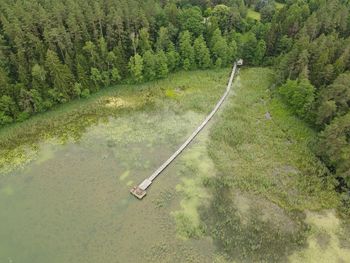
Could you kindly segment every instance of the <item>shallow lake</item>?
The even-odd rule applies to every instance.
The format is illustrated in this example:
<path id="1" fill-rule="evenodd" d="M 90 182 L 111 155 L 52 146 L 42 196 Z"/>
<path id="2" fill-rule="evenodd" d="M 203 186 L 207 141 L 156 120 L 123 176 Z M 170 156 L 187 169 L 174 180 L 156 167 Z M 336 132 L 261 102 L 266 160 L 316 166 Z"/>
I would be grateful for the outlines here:
<path id="1" fill-rule="evenodd" d="M 31 263 L 140 262 L 230 262 L 214 244 L 211 238 L 204 234 L 203 223 L 200 215 L 205 204 L 210 202 L 210 196 L 203 184 L 203 180 L 217 173 L 207 150 L 210 129 L 210 125 L 215 125 L 216 117 L 181 155 L 178 159 L 165 170 L 150 188 L 145 200 L 139 201 L 129 193 L 131 187 L 140 183 L 171 155 L 202 121 L 206 115 L 202 110 L 178 110 L 173 102 L 148 111 L 128 111 L 114 117 L 100 118 L 81 129 L 77 126 L 78 136 L 72 124 L 66 134 L 57 137 L 49 136 L 30 146 L 21 146 L 12 162 L 8 164 L 9 168 L 2 167 L 6 174 L 0 175 L 0 263 Z M 313 228 L 307 239 L 307 246 L 298 251 L 293 251 L 287 258 L 292 262 L 330 262 L 350 258 L 350 249 L 340 242 L 338 235 L 340 221 L 332 210 L 321 213 L 305 211 L 305 222 Z M 198 100 L 200 104 L 209 105 L 219 97 L 224 88 L 225 79 L 213 91 L 208 89 L 202 94 L 211 94 L 210 103 L 205 103 L 209 96 L 201 95 Z M 243 194 L 236 198 L 238 210 L 244 211 L 247 205 L 259 202 Z M 196 97 L 190 89 L 184 100 Z M 274 212 L 282 214 L 281 209 L 273 206 Z M 118 98 L 111 101 L 123 105 Z M 221 71 L 221 77 L 229 74 Z M 233 100 L 234 91 L 228 100 Z M 211 78 L 215 82 L 217 77 Z M 169 92 L 170 98 L 174 94 Z"/>
<path id="2" fill-rule="evenodd" d="M 212 245 L 209 239 L 185 240 L 176 230 L 176 217 L 182 213 L 194 219 L 195 204 L 180 203 L 186 196 L 186 182 L 195 182 L 189 172 L 183 172 L 182 166 L 195 161 L 200 165 L 201 158 L 207 158 L 205 151 L 205 139 L 208 131 L 203 133 L 187 152 L 163 173 L 150 189 L 146 198 L 140 201 L 129 194 L 130 188 L 149 176 L 186 138 L 205 116 L 191 111 L 180 115 L 167 111 L 145 113 L 137 112 L 116 118 L 110 119 L 88 128 L 78 141 L 69 139 L 63 144 L 52 139 L 40 142 L 36 148 L 27 151 L 35 151 L 35 158 L 21 169 L 14 170 L 9 174 L 0 178 L 0 262 L 133 262 L 146 260 L 150 262 L 210 262 Z M 192 201 L 202 197 L 200 192 Z"/>

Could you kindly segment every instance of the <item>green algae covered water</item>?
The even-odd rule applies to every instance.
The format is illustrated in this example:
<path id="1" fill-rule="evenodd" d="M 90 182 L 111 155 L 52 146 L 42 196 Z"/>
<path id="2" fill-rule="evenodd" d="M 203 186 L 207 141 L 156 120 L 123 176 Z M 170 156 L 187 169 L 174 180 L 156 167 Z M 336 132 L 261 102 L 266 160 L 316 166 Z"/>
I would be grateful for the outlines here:
<path id="1" fill-rule="evenodd" d="M 159 116 L 149 116 L 142 114 L 138 116 L 117 118 L 89 129 L 78 143 L 69 142 L 63 145 L 48 141 L 40 144 L 36 159 L 19 171 L 14 171 L 7 176 L 1 178 L 0 202 L 1 242 L 1 262 L 134 262 L 147 258 L 151 262 L 158 258 L 160 262 L 178 257 L 180 261 L 187 260 L 190 254 L 196 262 L 200 259 L 204 260 L 200 247 L 210 245 L 205 241 L 186 242 L 176 237 L 176 219 L 170 212 L 180 210 L 179 202 L 182 198 L 176 189 L 181 185 L 181 178 L 185 179 L 185 175 L 177 177 L 177 165 L 166 171 L 149 192 L 149 196 L 141 202 L 137 200 L 129 194 L 129 189 L 147 177 L 172 151 L 187 134 L 187 129 L 175 123 L 185 123 L 192 126 L 203 117 L 191 111 L 181 116 L 167 114 L 167 119 L 163 117 L 163 124 L 156 125 Z M 165 123 L 170 130 L 166 135 L 162 134 Z M 141 127 L 148 132 L 140 134 Z M 179 140 L 174 140 L 174 132 Z M 173 140 L 173 144 L 165 143 Z"/>
<path id="2" fill-rule="evenodd" d="M 76 126 L 70 124 L 63 134 L 48 130 L 42 138 L 27 145 L 20 145 L 3 153 L 3 158 L 7 157 L 6 163 L 1 167 L 3 173 L 0 179 L 0 262 L 51 263 L 74 262 L 210 262 L 213 254 L 213 245 L 209 238 L 202 237 L 197 209 L 201 199 L 205 199 L 208 195 L 203 191 L 196 192 L 195 184 L 201 186 L 201 178 L 186 167 L 197 165 L 196 169 L 202 169 L 201 177 L 212 173 L 205 148 L 208 130 L 204 132 L 193 144 L 189 150 L 163 173 L 148 192 L 148 196 L 142 202 L 130 195 L 129 190 L 151 174 L 161 163 L 169 157 L 203 119 L 224 90 L 229 70 L 213 74 L 201 73 L 186 79 L 190 83 L 202 77 L 207 84 L 207 88 L 198 89 L 198 85 L 188 85 L 175 78 L 175 86 L 167 86 L 171 81 L 161 83 L 168 89 L 164 91 L 165 97 L 157 98 L 151 110 L 146 111 L 132 110 L 118 113 L 112 117 L 105 116 L 81 117 L 86 119 L 82 130 L 79 121 Z M 114 94 L 106 94 L 109 99 L 103 107 L 127 108 L 132 106 L 132 101 L 126 94 L 122 99 Z M 181 96 L 189 109 L 183 110 L 177 98 Z M 221 81 L 217 81 L 218 75 L 223 77 Z M 204 109 L 197 108 L 202 105 Z"/>
<path id="3" fill-rule="evenodd" d="M 275 260 L 267 262 L 348 262 L 350 252 L 346 238 L 340 239 L 342 221 L 335 216 L 335 211 L 330 209 L 319 212 L 306 210 L 296 219 L 285 209 L 275 204 L 256 190 L 252 192 L 246 191 L 238 184 L 233 190 L 230 215 L 224 225 L 220 226 L 220 220 L 212 221 L 210 211 L 215 211 L 217 196 L 206 187 L 212 179 L 222 176 L 220 162 L 228 166 L 227 172 L 245 166 L 245 160 L 257 162 L 252 156 L 232 161 L 227 158 L 229 144 L 223 145 L 220 151 L 210 154 L 209 147 L 213 148 L 212 127 L 223 121 L 222 117 L 228 106 L 236 103 L 245 84 L 251 73 L 243 71 L 235 83 L 235 90 L 210 124 L 181 155 L 151 186 L 145 199 L 141 201 L 130 195 L 129 190 L 151 174 L 161 163 L 169 157 L 203 120 L 224 91 L 231 69 L 217 71 L 179 73 L 166 80 L 137 87 L 132 90 L 124 89 L 107 91 L 100 96 L 74 106 L 80 109 L 72 115 L 72 110 L 58 111 L 46 117 L 24 123 L 3 138 L 14 138 L 9 145 L 0 149 L 0 263 L 38 263 L 155 262 L 264 262 L 264 255 L 270 255 Z M 227 242 L 235 241 L 237 257 L 222 247 L 216 234 L 220 234 L 231 221 L 236 225 L 224 236 Z M 289 234 L 303 226 L 299 235 Z M 259 251 L 259 245 L 268 247 L 269 251 Z M 278 251 L 280 247 L 289 247 L 288 251 Z M 272 237 L 280 238 L 281 242 L 273 242 Z M 241 148 L 239 156 L 244 156 L 245 152 Z M 18 132 L 21 136 L 10 137 Z M 222 123 L 224 129 L 231 129 Z M 296 238 L 290 242 L 289 236 Z"/>

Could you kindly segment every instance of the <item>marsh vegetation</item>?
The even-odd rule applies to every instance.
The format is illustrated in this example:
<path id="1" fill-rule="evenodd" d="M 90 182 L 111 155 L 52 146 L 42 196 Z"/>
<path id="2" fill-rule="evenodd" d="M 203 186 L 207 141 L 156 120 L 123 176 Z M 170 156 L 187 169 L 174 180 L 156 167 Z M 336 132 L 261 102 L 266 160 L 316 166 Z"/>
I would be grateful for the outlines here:
<path id="1" fill-rule="evenodd" d="M 63 262 L 71 260 L 75 262 L 88 262 L 113 261 L 116 257 L 122 262 L 128 260 L 137 261 L 145 258 L 153 262 L 170 262 L 174 259 L 183 262 L 202 262 L 212 257 L 213 247 L 208 239 L 189 239 L 192 232 L 199 233 L 196 229 L 200 222 L 197 210 L 201 195 L 191 194 L 193 183 L 200 186 L 202 182 L 187 169 L 192 162 L 201 165 L 201 156 L 206 155 L 206 144 L 202 141 L 175 166 L 170 168 L 162 176 L 163 180 L 152 187 L 150 195 L 141 203 L 128 194 L 130 187 L 140 182 L 165 160 L 205 117 L 225 89 L 230 69 L 185 73 L 178 73 L 165 80 L 134 86 L 130 85 L 111 88 L 86 100 L 67 105 L 2 131 L 2 162 L 0 184 L 0 206 L 1 212 L 0 262 L 6 260 L 33 262 Z M 112 108 L 109 103 L 124 100 L 122 106 Z M 191 222 L 193 230 L 188 231 L 188 225 L 182 222 Z M 18 250 L 18 246 L 26 248 Z M 206 171 L 205 166 L 200 171 Z M 101 254 L 101 248 L 106 252 Z"/>
<path id="2" fill-rule="evenodd" d="M 339 196 L 333 189 L 333 183 L 322 173 L 327 171 L 310 150 L 314 140 L 314 132 L 291 114 L 278 97 L 274 97 L 270 90 L 274 72 L 269 69 L 242 69 L 234 84 L 234 89 L 223 109 L 210 125 L 152 187 L 146 199 L 140 202 L 128 195 L 129 188 L 149 175 L 192 131 L 204 118 L 224 90 L 230 69 L 175 74 L 168 79 L 142 85 L 113 87 L 86 100 L 73 103 L 2 131 L 2 173 L 0 184 L 0 208 L 7 213 L 1 213 L 2 231 L 0 259 L 18 260 L 31 258 L 28 262 L 60 262 L 71 259 L 78 262 L 110 261 L 117 255 L 122 263 L 125 259 L 140 260 L 143 254 L 148 262 L 246 262 L 257 261 L 280 262 L 313 262 L 316 253 L 321 253 L 326 258 L 346 259 L 349 254 L 347 247 L 346 222 L 336 216 L 335 210 L 339 204 Z M 15 244 L 27 247 L 19 253 Z M 102 256 L 98 249 L 102 244 L 106 252 Z M 51 241 L 41 245 L 50 235 Z M 39 247 L 46 253 L 38 254 Z M 5 144 L 10 139 L 12 144 Z"/>
<path id="3" fill-rule="evenodd" d="M 327 169 L 317 158 L 311 149 L 315 141 L 315 133 L 301 121 L 297 119 L 273 92 L 273 72 L 269 69 L 254 68 L 242 70 L 235 83 L 235 93 L 231 98 L 229 103 L 211 131 L 208 150 L 217 170 L 217 176 L 208 178 L 204 183 L 212 191 L 212 199 L 207 209 L 203 208 L 202 218 L 206 224 L 206 229 L 220 248 L 235 262 L 286 262 L 292 259 L 294 254 L 300 251 L 308 251 L 310 239 L 307 238 L 324 226 L 316 224 L 309 224 L 307 217 L 318 217 L 317 212 L 329 209 L 337 209 L 340 205 L 340 196 L 334 189 L 335 181 L 329 178 Z M 341 234 L 335 236 L 331 233 L 338 245 L 339 251 L 332 255 L 346 261 L 349 251 L 342 251 L 339 242 Z M 313 262 L 311 257 L 297 257 L 303 262 Z M 337 231 L 347 233 L 340 225 Z M 318 211 L 312 214 L 305 211 Z M 323 246 L 320 240 L 317 246 Z M 335 216 L 330 212 L 329 217 Z M 323 249 L 329 248 L 327 244 Z M 329 235 L 328 230 L 323 230 Z"/>
<path id="4" fill-rule="evenodd" d="M 290 1 L 258 0 L 203 1 L 193 0 L 108 0 L 33 0 L 21 1 L 1 0 L 0 8 L 0 262 L 162 262 L 347 262 L 350 257 L 350 94 L 350 38 L 349 1 L 335 0 Z M 143 202 L 132 199 L 128 192 L 130 187 L 142 181 L 172 153 L 203 120 L 225 90 L 231 64 L 239 58 L 243 58 L 244 66 L 234 83 L 234 89 L 223 108 L 190 146 L 162 175 Z"/>

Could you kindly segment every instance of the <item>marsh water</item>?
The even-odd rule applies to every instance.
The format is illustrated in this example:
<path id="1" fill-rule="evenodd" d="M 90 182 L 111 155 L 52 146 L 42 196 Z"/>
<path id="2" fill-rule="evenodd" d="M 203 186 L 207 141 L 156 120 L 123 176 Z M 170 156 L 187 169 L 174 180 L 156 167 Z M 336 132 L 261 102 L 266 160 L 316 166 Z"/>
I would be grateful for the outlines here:
<path id="1" fill-rule="evenodd" d="M 139 201 L 129 194 L 130 188 L 144 179 L 168 157 L 202 119 L 203 115 L 193 112 L 177 115 L 169 111 L 165 112 L 140 113 L 107 120 L 89 128 L 78 141 L 67 140 L 64 144 L 57 142 L 53 139 L 41 142 L 36 149 L 27 149 L 36 152 L 35 159 L 21 169 L 13 171 L 0 181 L 0 262 L 135 262 L 148 259 L 148 261 L 171 262 L 204 262 L 210 254 L 211 243 L 207 240 L 184 240 L 176 231 L 176 215 L 183 212 L 185 216 L 195 217 L 195 207 L 180 201 L 184 199 L 188 187 L 187 183 L 196 183 L 189 173 L 181 173 L 186 163 L 203 160 L 203 142 L 205 135 L 192 146 L 190 150 L 163 174 L 152 187 L 144 201 Z"/>
<path id="2" fill-rule="evenodd" d="M 59 137 L 51 136 L 38 140 L 35 144 L 19 146 L 17 156 L 3 168 L 4 173 L 0 178 L 0 262 L 5 263 L 122 262 L 231 262 L 206 234 L 200 212 L 210 200 L 211 196 L 203 185 L 203 179 L 209 178 L 217 173 L 207 149 L 209 139 L 210 125 L 215 125 L 216 117 L 210 124 L 182 154 L 178 159 L 163 172 L 151 187 L 145 199 L 141 201 L 130 195 L 129 190 L 147 177 L 165 160 L 170 156 L 204 118 L 206 114 L 199 110 L 176 111 L 171 105 L 147 111 L 128 111 L 113 117 L 98 118 L 98 122 L 86 120 L 89 125 L 85 125 L 78 137 L 74 125 Z M 332 210 L 321 213 L 306 212 L 305 222 L 315 226 L 315 231 L 309 235 L 307 246 L 288 255 L 291 262 L 346 262 L 350 257 L 350 250 L 340 243 L 338 233 L 340 221 Z M 238 210 L 244 214 L 247 207 L 255 207 L 248 195 L 243 194 L 236 197 Z M 225 79 L 221 85 L 210 91 L 215 100 L 225 88 Z M 209 111 L 211 103 L 205 103 L 206 97 L 200 96 Z M 272 207 L 273 213 L 282 213 L 278 207 Z M 117 103 L 119 107 L 126 107 L 127 103 Z M 195 96 L 191 90 L 188 96 Z M 228 104 L 233 96 L 233 91 Z"/>

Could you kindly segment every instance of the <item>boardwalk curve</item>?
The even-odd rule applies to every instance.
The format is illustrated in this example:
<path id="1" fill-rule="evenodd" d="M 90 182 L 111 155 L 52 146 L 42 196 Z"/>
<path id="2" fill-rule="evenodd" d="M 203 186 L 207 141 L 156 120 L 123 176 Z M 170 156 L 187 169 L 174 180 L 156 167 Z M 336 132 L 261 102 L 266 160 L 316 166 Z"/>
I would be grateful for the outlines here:
<path id="1" fill-rule="evenodd" d="M 237 70 L 237 63 L 234 64 L 230 77 L 225 93 L 223 95 L 216 105 L 215 107 L 202 123 L 189 137 L 180 147 L 177 151 L 164 162 L 151 176 L 145 179 L 142 183 L 137 186 L 133 187 L 129 192 L 138 198 L 138 199 L 142 199 L 146 194 L 146 190 L 152 183 L 172 161 L 173 162 L 176 158 L 191 142 L 207 124 L 215 114 L 223 103 L 230 91 L 232 86 L 233 80 Z"/>

